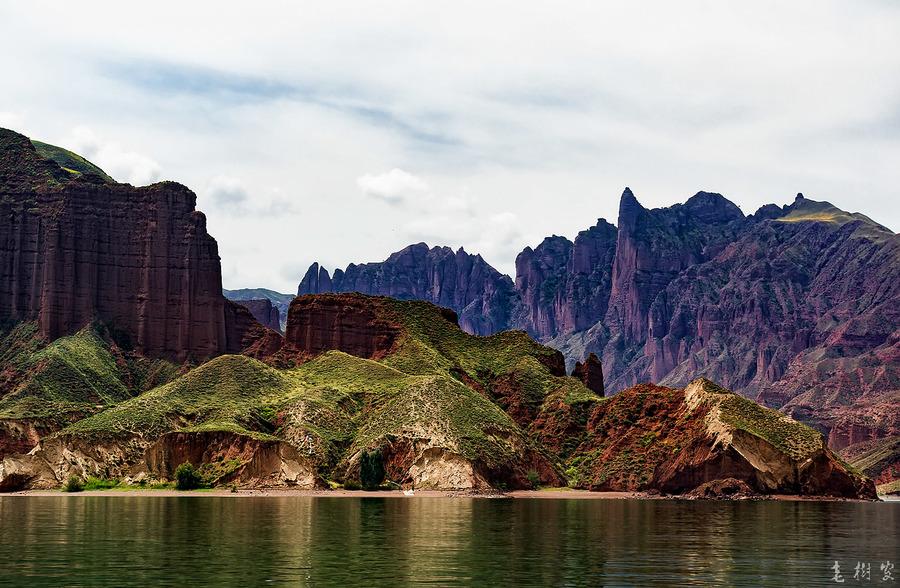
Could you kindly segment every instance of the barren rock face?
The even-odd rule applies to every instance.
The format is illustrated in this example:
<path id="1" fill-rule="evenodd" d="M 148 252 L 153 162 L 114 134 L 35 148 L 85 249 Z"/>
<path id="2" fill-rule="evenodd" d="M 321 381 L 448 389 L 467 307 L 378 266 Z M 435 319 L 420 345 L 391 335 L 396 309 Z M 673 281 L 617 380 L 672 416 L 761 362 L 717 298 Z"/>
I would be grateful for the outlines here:
<path id="1" fill-rule="evenodd" d="M 600 396 L 604 396 L 605 390 L 602 364 L 594 353 L 590 353 L 583 363 L 576 362 L 572 376 L 582 381 L 586 387 Z"/>
<path id="2" fill-rule="evenodd" d="M 177 432 L 164 435 L 145 451 L 145 463 L 149 476 L 172 480 L 176 467 L 182 463 L 203 464 L 220 464 L 221 473 L 213 483 L 235 483 L 245 486 L 256 486 L 273 487 L 285 486 L 308 489 L 325 487 L 316 472 L 315 465 L 302 455 L 290 444 L 279 440 L 259 440 L 248 436 L 216 431 L 212 432 L 182 433 Z"/>
<path id="3" fill-rule="evenodd" d="M 389 323 L 376 313 L 370 305 L 377 304 L 377 299 L 348 295 L 327 296 L 300 296 L 291 304 L 285 339 L 287 344 L 312 356 L 331 350 L 338 350 L 349 354 L 367 358 L 381 357 L 389 351 L 401 333 L 399 327 Z"/>
<path id="4" fill-rule="evenodd" d="M 539 339 L 553 338 L 559 334 L 583 330 L 596 322 L 596 318 L 606 314 L 610 291 L 612 268 L 616 247 L 616 227 L 599 218 L 597 225 L 585 231 L 580 232 L 573 243 L 562 237 L 549 237 L 533 250 L 528 246 L 516 259 L 516 287 L 522 304 L 514 316 L 513 326 L 523 329 Z"/>
<path id="5" fill-rule="evenodd" d="M 38 320 L 42 335 L 51 340 L 74 332 L 97 318 L 109 324 L 126 344 L 147 356 L 201 360 L 226 352 L 238 352 L 243 334 L 232 327 L 234 313 L 221 294 L 221 273 L 216 241 L 207 233 L 205 216 L 195 209 L 196 196 L 185 187 L 170 181 L 139 188 L 105 181 L 98 176 L 72 174 L 38 155 L 28 138 L 0 129 L 0 320 Z"/>

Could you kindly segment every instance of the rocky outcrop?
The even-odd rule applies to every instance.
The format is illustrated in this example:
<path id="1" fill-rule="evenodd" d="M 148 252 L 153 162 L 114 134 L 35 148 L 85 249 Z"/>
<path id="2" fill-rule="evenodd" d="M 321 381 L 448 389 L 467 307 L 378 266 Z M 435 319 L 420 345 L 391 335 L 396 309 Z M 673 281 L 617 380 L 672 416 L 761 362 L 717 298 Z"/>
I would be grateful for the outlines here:
<path id="1" fill-rule="evenodd" d="M 601 397 L 605 395 L 605 389 L 602 364 L 597 356 L 593 353 L 589 353 L 588 357 L 582 362 L 576 362 L 572 376 L 580 380 L 589 389 Z"/>
<path id="2" fill-rule="evenodd" d="M 239 351 L 245 333 L 235 330 L 234 311 L 221 294 L 221 272 L 216 241 L 207 233 L 205 216 L 195 209 L 196 195 L 185 187 L 170 181 L 139 188 L 112 182 L 88 172 L 67 171 L 50 159 L 42 157 L 26 137 L 7 130 L 0 130 L 0 321 L 37 320 L 42 336 L 50 340 L 75 332 L 96 319 L 108 324 L 123 344 L 147 356 L 170 358 L 179 361 L 205 359 L 222 353 Z"/>
<path id="3" fill-rule="evenodd" d="M 841 450 L 840 455 L 855 468 L 873 480 L 876 486 L 886 485 L 900 480 L 900 436 L 892 436 L 886 438 L 863 442 L 851 445 Z"/>
<path id="4" fill-rule="evenodd" d="M 364 296 L 343 294 L 337 295 L 298 296 L 290 306 L 285 340 L 288 345 L 308 355 L 316 355 L 332 349 L 365 358 L 379 358 L 387 354 L 401 335 L 400 325 L 393 324 L 374 308 L 378 301 Z"/>
<path id="5" fill-rule="evenodd" d="M 762 407 L 701 378 L 682 390 L 640 384 L 596 406 L 588 424 L 589 438 L 576 452 L 586 457 L 579 465 L 579 486 L 596 490 L 657 490 L 664 493 L 714 494 L 730 485 L 743 492 L 745 485 L 757 494 L 792 494 L 876 499 L 874 483 L 849 469 L 829 450 L 820 434 L 780 413 Z"/>
<path id="6" fill-rule="evenodd" d="M 175 480 L 175 468 L 184 463 L 195 465 L 205 483 L 212 485 L 234 484 L 243 487 L 292 487 L 302 489 L 315 489 L 326 487 L 312 462 L 286 442 L 225 431 L 170 432 L 153 441 L 134 435 L 102 440 L 85 438 L 75 435 L 64 435 L 48 438 L 28 454 L 8 455 L 0 463 L 0 492 L 28 489 L 56 489 L 72 476 L 82 478 L 97 477 L 135 483 L 145 480 Z"/>
<path id="7" fill-rule="evenodd" d="M 363 294 L 388 296 L 400 299 L 421 299 L 457 311 L 460 326 L 469 333 L 484 335 L 507 329 L 514 298 L 512 281 L 487 264 L 480 255 L 470 255 L 461 248 L 455 252 L 447 247 L 429 248 L 425 243 L 418 243 L 393 254 L 385 262 L 350 265 L 344 270 L 335 270 L 333 277 L 316 263 L 309 268 L 298 289 L 298 294 L 357 292 Z"/>
<path id="8" fill-rule="evenodd" d="M 281 323 L 279 310 L 274 306 L 270 300 L 265 299 L 255 299 L 243 300 L 236 302 L 241 306 L 247 308 L 256 320 L 262 325 L 275 331 L 281 331 Z"/>
<path id="9" fill-rule="evenodd" d="M 283 441 L 257 438 L 219 431 L 193 433 L 175 432 L 166 434 L 146 449 L 144 461 L 148 475 L 152 478 L 163 479 L 173 479 L 177 466 L 183 463 L 190 463 L 199 468 L 209 484 L 233 483 L 247 487 L 276 487 L 285 486 L 303 489 L 324 488 L 325 484 L 316 472 L 316 467 L 308 458 L 301 456 L 295 447 Z"/>
<path id="10" fill-rule="evenodd" d="M 650 337 L 657 337 L 658 333 L 651 332 L 650 308 L 658 296 L 683 270 L 713 257 L 736 233 L 745 218 L 738 208 L 719 194 L 700 192 L 683 204 L 661 209 L 646 210 L 627 187 L 621 198 L 615 259 L 613 265 L 609 307 L 602 322 L 610 330 L 611 348 L 604 354 L 608 377 L 617 383 L 614 388 L 624 387 L 643 380 L 627 373 L 630 366 L 623 365 L 623 354 L 615 353 L 614 349 L 642 346 Z M 666 372 L 665 366 L 653 365 L 650 381 L 659 381 Z"/>

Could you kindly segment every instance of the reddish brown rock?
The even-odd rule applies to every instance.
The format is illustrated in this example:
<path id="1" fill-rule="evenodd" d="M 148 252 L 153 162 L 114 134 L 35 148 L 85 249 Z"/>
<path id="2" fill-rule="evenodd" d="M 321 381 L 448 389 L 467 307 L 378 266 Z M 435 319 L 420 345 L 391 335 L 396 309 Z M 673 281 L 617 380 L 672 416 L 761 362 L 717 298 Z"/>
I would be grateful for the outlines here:
<path id="1" fill-rule="evenodd" d="M 588 423 L 588 436 L 576 452 L 584 456 L 579 466 L 579 485 L 594 490 L 626 491 L 651 490 L 675 494 L 694 492 L 702 495 L 726 484 L 724 480 L 738 480 L 755 493 L 875 498 L 875 487 L 872 481 L 848 469 L 826 446 L 823 438 L 813 430 L 774 411 L 760 407 L 701 378 L 682 390 L 644 384 L 634 387 L 596 405 Z"/>
<path id="2" fill-rule="evenodd" d="M 350 294 L 323 295 L 298 296 L 290 306 L 285 338 L 287 344 L 303 353 L 314 355 L 330 350 L 337 350 L 364 358 L 378 358 L 388 354 L 401 333 L 400 327 L 385 320 L 384 313 L 378 312 L 379 298 Z"/>
<path id="3" fill-rule="evenodd" d="M 585 359 L 584 363 L 576 362 L 572 376 L 582 381 L 586 387 L 602 397 L 605 393 L 604 381 L 602 364 L 598 358 L 594 353 L 589 353 L 588 357 Z"/>
<path id="4" fill-rule="evenodd" d="M 234 323 L 235 314 L 221 294 L 221 272 L 216 241 L 207 233 L 205 216 L 195 209 L 196 195 L 185 187 L 168 181 L 141 188 L 102 180 L 98 175 L 68 173 L 53 162 L 38 155 L 28 138 L 0 129 L 0 320 L 37 320 L 42 335 L 50 340 L 76 331 L 96 319 L 108 324 L 123 344 L 147 356 L 199 361 L 225 352 L 240 352 L 246 333 Z"/>

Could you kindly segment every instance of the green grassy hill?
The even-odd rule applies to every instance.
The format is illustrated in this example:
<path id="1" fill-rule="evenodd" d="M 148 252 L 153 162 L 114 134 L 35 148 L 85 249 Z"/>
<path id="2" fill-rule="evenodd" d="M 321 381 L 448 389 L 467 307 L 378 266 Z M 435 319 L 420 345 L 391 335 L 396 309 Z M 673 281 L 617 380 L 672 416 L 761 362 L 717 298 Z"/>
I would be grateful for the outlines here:
<path id="1" fill-rule="evenodd" d="M 113 178 L 107 174 L 100 168 L 81 156 L 66 149 L 35 140 L 31 140 L 38 154 L 45 158 L 53 161 L 66 171 L 74 175 L 78 175 L 88 173 L 96 175 L 109 182 L 114 182 Z"/>

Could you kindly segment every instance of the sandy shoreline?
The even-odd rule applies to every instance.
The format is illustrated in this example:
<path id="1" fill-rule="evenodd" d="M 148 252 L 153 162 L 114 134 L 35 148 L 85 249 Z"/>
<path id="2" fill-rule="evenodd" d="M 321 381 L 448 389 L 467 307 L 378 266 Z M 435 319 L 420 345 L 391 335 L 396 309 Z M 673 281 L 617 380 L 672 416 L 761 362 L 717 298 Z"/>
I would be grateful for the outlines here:
<path id="1" fill-rule="evenodd" d="M 525 490 L 508 492 L 503 494 L 484 494 L 465 492 L 422 490 L 408 496 L 399 490 L 373 491 L 276 489 L 244 489 L 234 492 L 226 488 L 209 489 L 190 491 L 179 491 L 171 489 L 134 489 L 91 490 L 75 493 L 67 493 L 60 490 L 33 490 L 0 494 L 0 497 L 101 497 L 219 497 L 242 498 L 313 497 L 326 498 L 390 498 L 405 499 L 428 498 L 536 499 L 623 500 L 627 499 L 664 500 L 690 500 L 686 497 L 653 495 L 641 492 L 595 492 L 571 489 Z M 780 495 L 740 498 L 733 501 L 750 500 L 805 501 L 856 501 L 842 498 Z M 881 496 L 880 500 L 888 502 L 900 502 L 897 497 Z"/>
<path id="2" fill-rule="evenodd" d="M 319 497 L 350 498 L 484 498 L 492 499 L 513 498 L 578 499 L 611 499 L 650 498 L 647 494 L 634 492 L 591 492 L 582 490 L 515 491 L 502 494 L 491 494 L 456 491 L 441 491 L 427 490 L 415 491 L 413 495 L 407 495 L 401 490 L 367 491 L 359 490 L 308 490 L 286 489 L 242 489 L 234 492 L 226 488 L 207 489 L 192 491 L 181 491 L 169 489 L 135 489 L 88 490 L 76 493 L 67 493 L 60 490 L 30 490 L 0 495 L 29 497 L 38 496 L 63 496 L 67 497 L 90 496 L 124 497 L 131 496 L 154 497 L 234 497 L 238 498 L 251 497 Z"/>

